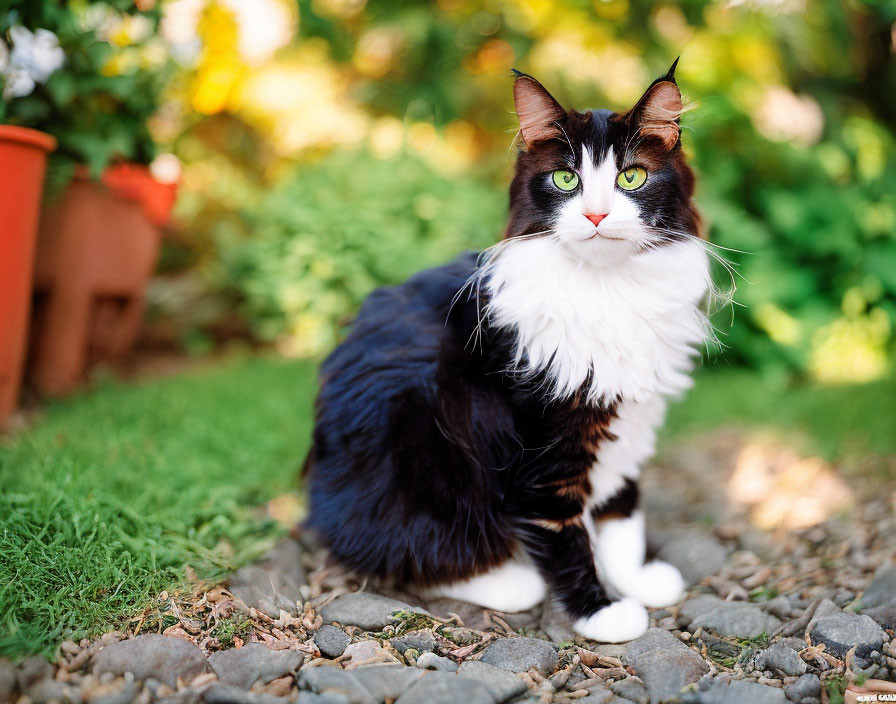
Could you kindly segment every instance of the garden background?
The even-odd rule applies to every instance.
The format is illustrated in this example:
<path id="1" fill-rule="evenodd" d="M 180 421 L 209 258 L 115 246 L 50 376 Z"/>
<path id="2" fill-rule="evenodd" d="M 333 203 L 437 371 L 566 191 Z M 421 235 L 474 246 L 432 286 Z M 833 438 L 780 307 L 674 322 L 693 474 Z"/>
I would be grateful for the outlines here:
<path id="1" fill-rule="evenodd" d="M 0 1 L 0 31 L 17 25 L 56 32 L 67 62 L 30 94 L 5 102 L 3 119 L 49 131 L 61 141 L 48 173 L 48 198 L 85 162 L 95 175 L 116 159 L 152 162 L 157 170 L 180 173 L 179 197 L 150 289 L 144 330 L 126 368 L 96 368 L 86 389 L 66 401 L 33 400 L 0 446 L 0 653 L 53 652 L 60 641 L 121 625 L 162 591 L 220 577 L 259 554 L 303 512 L 296 476 L 307 446 L 316 361 L 339 340 L 359 303 L 373 288 L 495 242 L 502 230 L 516 127 L 511 98 L 511 67 L 533 74 L 566 106 L 626 108 L 681 54 L 676 78 L 693 109 L 683 119 L 685 148 L 699 176 L 698 201 L 720 257 L 716 281 L 736 293 L 713 317 L 721 345 L 708 347 L 694 393 L 672 412 L 664 442 L 674 445 L 732 423 L 769 443 L 821 458 L 842 494 L 858 476 L 892 481 L 896 468 L 896 382 L 892 373 L 896 303 L 896 2 L 847 0 L 644 1 L 446 0 L 431 4 L 376 0 L 200 0 L 21 3 Z M 812 520 L 824 520 L 839 502 L 823 500 Z"/>

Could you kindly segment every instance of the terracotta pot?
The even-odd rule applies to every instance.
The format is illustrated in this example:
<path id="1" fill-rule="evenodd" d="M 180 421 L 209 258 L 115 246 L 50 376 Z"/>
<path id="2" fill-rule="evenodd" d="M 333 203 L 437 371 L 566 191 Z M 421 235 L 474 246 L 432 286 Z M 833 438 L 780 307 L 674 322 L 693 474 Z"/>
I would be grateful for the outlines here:
<path id="1" fill-rule="evenodd" d="M 32 129 L 0 124 L 0 227 L 0 426 L 2 426 L 16 406 L 21 385 L 30 301 L 34 252 L 47 154 L 55 149 L 56 141 L 52 136 Z"/>
<path id="2" fill-rule="evenodd" d="M 42 217 L 35 269 L 35 311 L 30 373 L 36 389 L 44 395 L 63 395 L 71 392 L 81 383 L 87 370 L 96 362 L 118 360 L 131 349 L 142 320 L 145 288 L 155 268 L 161 236 L 157 223 L 166 220 L 174 199 L 172 187 L 166 186 L 169 197 L 165 209 L 154 203 L 151 222 L 146 210 L 146 194 L 153 190 L 143 177 L 151 178 L 144 167 L 133 167 L 125 172 L 117 168 L 97 183 L 79 172 L 59 199 L 49 204 Z"/>

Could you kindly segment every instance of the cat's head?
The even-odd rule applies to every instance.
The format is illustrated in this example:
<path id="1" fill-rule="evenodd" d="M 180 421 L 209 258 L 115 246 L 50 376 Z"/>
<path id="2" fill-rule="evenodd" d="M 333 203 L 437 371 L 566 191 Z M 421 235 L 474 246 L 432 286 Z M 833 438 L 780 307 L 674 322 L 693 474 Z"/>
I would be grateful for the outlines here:
<path id="1" fill-rule="evenodd" d="M 519 119 L 521 148 L 510 192 L 510 212 L 506 237 L 535 236 L 551 237 L 574 256 L 599 266 L 618 262 L 630 256 L 699 234 L 699 217 L 691 202 L 695 180 L 681 150 L 679 117 L 683 110 L 682 98 L 674 77 L 675 63 L 668 73 L 654 81 L 632 108 L 624 112 L 565 110 L 535 78 L 518 72 L 513 87 L 516 111 Z"/>

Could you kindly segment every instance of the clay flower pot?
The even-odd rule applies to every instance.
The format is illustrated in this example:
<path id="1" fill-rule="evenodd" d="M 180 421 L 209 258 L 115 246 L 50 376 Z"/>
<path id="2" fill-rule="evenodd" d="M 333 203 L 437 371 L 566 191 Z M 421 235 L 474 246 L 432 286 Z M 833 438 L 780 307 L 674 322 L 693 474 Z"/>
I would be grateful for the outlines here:
<path id="1" fill-rule="evenodd" d="M 44 395 L 65 395 L 79 386 L 88 368 L 97 362 L 119 359 L 130 350 L 137 335 L 142 318 L 145 288 L 155 268 L 162 234 L 160 228 L 168 219 L 176 194 L 176 185 L 159 183 L 153 179 L 146 166 L 126 164 L 110 167 L 99 182 L 91 180 L 84 171 L 79 172 L 59 199 L 48 204 L 41 222 L 35 270 L 36 301 L 31 361 L 31 376 L 36 389 Z"/>
<path id="2" fill-rule="evenodd" d="M 56 141 L 52 136 L 32 129 L 0 124 L 0 247 L 0 427 L 4 423 L 16 406 L 21 385 L 30 304 L 34 252 L 47 154 L 55 149 Z"/>

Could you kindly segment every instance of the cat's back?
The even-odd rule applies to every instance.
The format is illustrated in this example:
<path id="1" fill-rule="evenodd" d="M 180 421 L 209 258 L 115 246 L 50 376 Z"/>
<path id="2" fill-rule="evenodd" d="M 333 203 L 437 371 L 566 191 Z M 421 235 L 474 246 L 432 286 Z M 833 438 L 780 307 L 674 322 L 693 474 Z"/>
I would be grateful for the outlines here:
<path id="1" fill-rule="evenodd" d="M 448 316 L 456 306 L 454 319 L 464 318 L 462 309 L 473 305 L 466 294 L 460 294 L 477 268 L 476 253 L 466 253 L 448 264 L 419 272 L 401 284 L 375 290 L 366 299 L 347 338 L 326 359 L 321 368 L 322 397 L 326 396 L 328 384 L 353 384 L 364 380 L 366 386 L 403 385 L 423 375 L 431 375 L 437 365 L 440 352 L 453 341 Z"/>

